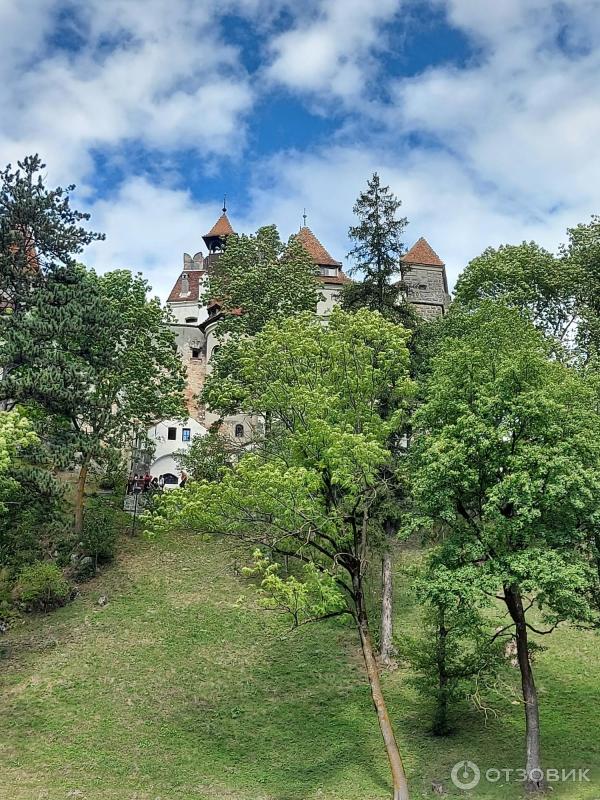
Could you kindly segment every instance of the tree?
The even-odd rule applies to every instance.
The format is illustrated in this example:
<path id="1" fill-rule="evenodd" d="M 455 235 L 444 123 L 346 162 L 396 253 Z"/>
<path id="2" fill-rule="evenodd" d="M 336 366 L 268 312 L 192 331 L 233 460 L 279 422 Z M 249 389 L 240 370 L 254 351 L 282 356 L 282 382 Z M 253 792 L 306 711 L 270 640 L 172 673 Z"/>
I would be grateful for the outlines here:
<path id="1" fill-rule="evenodd" d="M 498 303 L 486 302 L 473 314 L 456 315 L 434 358 L 427 387 L 427 400 L 414 416 L 415 435 L 411 452 L 415 501 L 422 515 L 416 524 L 442 526 L 445 542 L 445 564 L 460 581 L 477 587 L 483 596 L 496 596 L 507 607 L 516 640 L 526 724 L 526 773 L 529 790 L 543 789 L 538 701 L 530 655 L 529 633 L 548 633 L 564 620 L 590 620 L 593 616 L 590 603 L 594 582 L 587 529 L 597 509 L 600 461 L 600 421 L 594 395 L 577 373 L 550 356 L 551 345 L 519 313 Z M 530 610 L 536 605 L 548 626 L 543 630 L 532 623 Z"/>
<path id="2" fill-rule="evenodd" d="M 0 411 L 0 514 L 4 514 L 8 511 L 5 501 L 15 487 L 15 480 L 12 474 L 19 455 L 19 451 L 28 446 L 37 442 L 37 437 L 29 420 L 16 409 L 10 412 Z"/>
<path id="3" fill-rule="evenodd" d="M 356 624 L 372 694 L 393 777 L 395 800 L 406 800 L 408 793 L 405 774 L 382 692 L 365 601 L 365 577 L 369 553 L 381 537 L 380 525 L 370 512 L 384 488 L 380 481 L 381 467 L 392 458 L 386 442 L 402 427 L 412 386 L 408 373 L 407 331 L 367 310 L 350 315 L 336 308 L 327 327 L 310 314 L 268 323 L 259 334 L 240 343 L 240 368 L 234 390 L 243 411 L 272 419 L 263 439 L 216 483 L 196 482 L 187 486 L 185 496 L 163 498 L 162 520 L 165 525 L 191 526 L 204 533 L 232 537 L 259 549 L 264 556 L 298 561 L 310 571 L 292 579 L 306 586 L 304 590 L 271 576 L 266 588 L 275 603 L 290 611 L 291 600 L 300 602 L 298 622 L 349 614 Z M 214 379 L 207 396 L 227 404 L 227 386 L 216 389 Z M 394 408 L 394 413 L 381 416 L 381 407 Z M 315 602 L 315 597 L 328 598 L 324 605 Z M 315 590 L 315 580 L 322 582 L 322 590 Z"/>
<path id="4" fill-rule="evenodd" d="M 414 328 L 416 317 L 411 306 L 405 302 L 401 277 L 401 259 L 404 249 L 401 237 L 408 222 L 407 218 L 396 217 L 402 203 L 390 190 L 389 186 L 382 186 L 379 175 L 375 172 L 368 182 L 366 191 L 360 194 L 353 208 L 353 212 L 358 218 L 358 224 L 349 228 L 348 237 L 355 244 L 347 256 L 354 260 L 349 272 L 361 275 L 361 280 L 347 285 L 342 293 L 342 306 L 348 310 L 367 308 L 378 311 L 388 319 Z"/>
<path id="5" fill-rule="evenodd" d="M 75 256 L 91 241 L 104 238 L 101 234 L 89 232 L 80 223 L 89 219 L 89 215 L 73 210 L 70 205 L 70 194 L 75 187 L 47 189 L 41 174 L 45 167 L 38 155 L 25 157 L 14 172 L 10 164 L 0 174 L 0 340 L 16 318 L 27 312 L 31 301 L 31 291 L 44 276 L 75 266 Z M 13 366 L 5 357 L 0 360 L 0 375 L 5 379 Z M 0 402 L 0 408 L 9 408 L 12 404 L 11 398 L 5 396 Z"/>
<path id="6" fill-rule="evenodd" d="M 571 348 L 577 341 L 578 323 L 581 319 L 581 271 L 572 260 L 557 257 L 534 242 L 524 242 L 519 245 L 502 245 L 497 249 L 489 248 L 469 263 L 457 281 L 455 292 L 455 306 L 473 311 L 487 301 L 498 300 L 522 313 L 539 329 L 558 343 L 562 347 Z"/>
<path id="7" fill-rule="evenodd" d="M 405 637 L 404 649 L 417 674 L 416 685 L 425 697 L 434 699 L 434 713 L 431 732 L 438 737 L 451 733 L 450 712 L 452 704 L 462 698 L 478 697 L 480 683 L 489 681 L 495 675 L 501 662 L 500 637 L 489 633 L 489 623 L 481 612 L 481 601 L 486 599 L 472 582 L 457 581 L 457 575 L 443 564 L 443 550 L 432 553 L 426 569 L 416 584 L 416 594 L 423 610 L 421 633 L 415 637 Z"/>
<path id="8" fill-rule="evenodd" d="M 417 318 L 414 309 L 405 299 L 401 275 L 401 257 L 404 251 L 401 236 L 408 222 L 406 218 L 396 217 L 401 203 L 390 190 L 389 186 L 382 186 L 378 173 L 374 173 L 365 191 L 360 194 L 353 208 L 354 213 L 358 218 L 358 224 L 349 228 L 349 238 L 355 245 L 348 255 L 355 260 L 350 272 L 361 274 L 361 279 L 345 286 L 342 295 L 342 308 L 352 311 L 362 308 L 374 309 L 391 321 L 412 329 L 416 328 Z M 390 491 L 380 510 L 388 542 L 383 549 L 381 566 L 382 592 L 379 654 L 383 664 L 390 664 L 394 652 L 393 639 L 393 563 L 391 542 L 398 530 L 406 488 L 404 479 L 394 485 L 394 479 L 403 473 L 398 469 L 388 469 L 383 481 Z M 389 443 L 396 456 L 395 462 L 404 457 L 403 437 L 399 436 Z"/>
<path id="9" fill-rule="evenodd" d="M 598 371 L 598 359 L 600 355 L 600 282 L 598 277 L 600 266 L 600 216 L 593 216 L 588 224 L 580 224 L 568 230 L 568 243 L 561 248 L 561 262 L 567 273 L 577 275 L 579 312 L 578 342 L 587 363 L 592 362 L 593 370 Z"/>
<path id="10" fill-rule="evenodd" d="M 223 473 L 231 467 L 233 462 L 233 455 L 231 446 L 226 439 L 216 431 L 211 430 L 205 435 L 198 435 L 193 437 L 190 447 L 186 450 L 175 452 L 174 457 L 180 470 L 185 470 L 193 480 L 203 480 L 209 482 L 215 482 L 221 479 Z"/>
<path id="11" fill-rule="evenodd" d="M 222 315 L 218 328 L 219 335 L 255 335 L 269 320 L 282 319 L 303 311 L 315 311 L 319 297 L 315 266 L 307 252 L 295 236 L 290 237 L 288 244 L 283 244 L 276 229 L 273 225 L 260 228 L 255 235 L 229 235 L 224 252 L 209 270 L 207 287 L 204 293 L 204 300 L 207 304 L 215 300 L 219 303 Z"/>
<path id="12" fill-rule="evenodd" d="M 145 280 L 126 271 L 115 271 L 100 277 L 80 266 L 70 266 L 43 274 L 30 290 L 28 313 L 16 315 L 5 331 L 0 351 L 14 366 L 0 387 L 2 395 L 44 410 L 43 437 L 61 464 L 75 460 L 79 465 L 79 476 L 75 493 L 75 531 L 81 534 L 86 481 L 92 461 L 100 464 L 128 443 L 133 429 L 145 429 L 158 419 L 183 414 L 183 369 L 176 352 L 174 336 L 166 324 L 168 316 L 158 300 L 146 298 L 149 287 Z"/>

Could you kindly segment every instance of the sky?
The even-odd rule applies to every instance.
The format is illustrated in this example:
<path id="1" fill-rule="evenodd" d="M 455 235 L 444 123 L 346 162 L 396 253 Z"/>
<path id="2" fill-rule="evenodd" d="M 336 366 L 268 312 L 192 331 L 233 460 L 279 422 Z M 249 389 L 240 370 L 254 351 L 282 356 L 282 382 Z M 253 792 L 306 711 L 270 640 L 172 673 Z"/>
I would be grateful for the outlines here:
<path id="1" fill-rule="evenodd" d="M 100 271 L 123 267 L 142 272 L 163 299 L 181 271 L 183 254 L 206 250 L 202 238 L 219 216 L 224 194 L 234 230 L 249 233 L 274 222 L 285 239 L 299 228 L 305 208 L 309 226 L 337 259 L 345 260 L 354 201 L 374 170 L 402 201 L 409 223 L 404 236 L 407 247 L 424 235 L 446 264 L 451 285 L 468 262 L 489 246 L 532 239 L 555 251 L 568 229 L 600 210 L 600 0 L 295 0 L 0 0 L 0 164 L 5 165 L 36 151 L 44 158 L 49 185 L 76 183 L 73 205 L 92 214 L 91 227 L 106 233 L 106 241 L 93 244 L 84 254 L 85 263 Z"/>

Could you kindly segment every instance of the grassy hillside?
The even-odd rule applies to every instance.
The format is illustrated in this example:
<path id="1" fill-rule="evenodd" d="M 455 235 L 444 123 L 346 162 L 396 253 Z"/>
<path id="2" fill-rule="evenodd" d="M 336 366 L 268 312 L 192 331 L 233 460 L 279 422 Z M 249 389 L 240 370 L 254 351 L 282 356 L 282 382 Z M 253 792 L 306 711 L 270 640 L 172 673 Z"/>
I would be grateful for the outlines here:
<path id="1" fill-rule="evenodd" d="M 234 555 L 215 543 L 201 542 L 191 536 L 177 536 L 161 542 L 126 541 L 118 564 L 87 585 L 76 602 L 50 615 L 33 618 L 3 639 L 4 659 L 0 661 L 0 797 L 15 800 L 189 800 L 370 800 L 389 797 L 388 771 L 352 628 L 340 624 L 306 627 L 290 635 L 278 615 L 238 603 L 239 596 L 252 592 L 236 575 Z M 592 800 L 600 797 L 599 640 L 590 634 L 561 631 L 546 641 L 550 650 L 538 659 L 537 672 L 542 704 L 545 766 L 592 769 L 593 783 L 562 783 L 552 794 L 558 800 Z M 485 769 L 522 767 L 522 709 L 507 702 L 502 718 L 487 720 L 467 708 L 459 733 L 444 741 L 428 736 L 429 709 L 414 694 L 402 669 L 385 677 L 385 688 L 416 798 L 432 797 L 431 780 L 442 780 L 452 798 L 466 796 L 451 786 L 449 775 L 452 764 L 467 757 Z M 522 795 L 518 785 L 483 784 L 469 796 L 508 800 Z M 96 603 L 101 593 L 110 596 L 105 608 Z M 399 598 L 398 621 L 408 612 Z"/>

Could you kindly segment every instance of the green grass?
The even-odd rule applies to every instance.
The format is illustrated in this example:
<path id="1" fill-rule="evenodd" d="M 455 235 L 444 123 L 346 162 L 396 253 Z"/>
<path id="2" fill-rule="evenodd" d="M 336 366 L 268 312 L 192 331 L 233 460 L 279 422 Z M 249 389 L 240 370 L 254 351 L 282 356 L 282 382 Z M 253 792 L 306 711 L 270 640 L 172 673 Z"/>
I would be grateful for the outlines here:
<path id="1" fill-rule="evenodd" d="M 174 536 L 162 542 L 125 541 L 118 563 L 85 587 L 76 602 L 49 615 L 31 618 L 3 639 L 0 685 L 0 799 L 18 800 L 197 800 L 371 800 L 390 797 L 388 771 L 353 629 L 337 623 L 309 626 L 290 634 L 282 618 L 255 607 L 251 588 L 236 576 L 234 555 L 215 542 L 205 543 L 191 536 Z M 552 796 L 558 800 L 592 800 L 600 797 L 599 710 L 599 641 L 592 634 L 564 630 L 554 634 L 536 666 L 542 704 L 544 756 L 547 767 L 591 767 L 594 784 L 567 783 L 556 787 Z M 502 717 L 489 719 L 465 708 L 457 734 L 445 740 L 427 735 L 430 708 L 415 695 L 404 669 L 385 675 L 384 687 L 403 752 L 415 800 L 431 796 L 431 780 L 442 780 L 452 798 L 467 796 L 451 787 L 449 775 L 452 764 L 467 757 L 485 768 L 522 767 L 522 708 L 504 703 Z M 522 796 L 519 785 L 481 785 L 470 797 L 510 800 Z M 397 625 L 412 614 L 406 595 L 399 594 Z M 100 594 L 110 596 L 106 607 L 96 605 Z"/>

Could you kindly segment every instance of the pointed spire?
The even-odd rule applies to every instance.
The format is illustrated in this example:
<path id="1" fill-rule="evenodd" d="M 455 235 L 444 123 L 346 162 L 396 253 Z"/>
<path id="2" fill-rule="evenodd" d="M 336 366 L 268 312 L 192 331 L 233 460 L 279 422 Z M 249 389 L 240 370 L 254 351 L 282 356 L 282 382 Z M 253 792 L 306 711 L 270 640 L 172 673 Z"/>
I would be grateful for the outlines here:
<path id="1" fill-rule="evenodd" d="M 203 236 L 203 240 L 211 253 L 222 249 L 227 236 L 235 233 L 226 213 L 226 195 L 223 202 L 222 214 L 208 233 Z"/>
<path id="2" fill-rule="evenodd" d="M 341 262 L 335 260 L 308 227 L 303 226 L 297 235 L 298 240 L 309 254 L 317 266 L 328 266 L 341 267 Z"/>
<path id="3" fill-rule="evenodd" d="M 405 264 L 410 264 L 426 266 L 436 266 L 443 267 L 445 264 L 431 247 L 425 238 L 421 237 L 400 260 Z"/>

